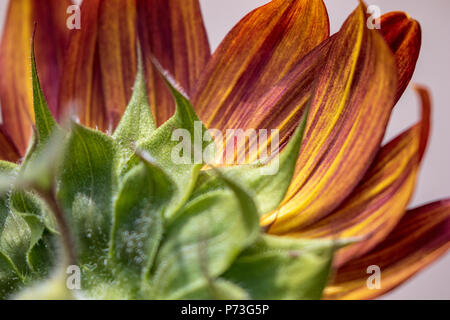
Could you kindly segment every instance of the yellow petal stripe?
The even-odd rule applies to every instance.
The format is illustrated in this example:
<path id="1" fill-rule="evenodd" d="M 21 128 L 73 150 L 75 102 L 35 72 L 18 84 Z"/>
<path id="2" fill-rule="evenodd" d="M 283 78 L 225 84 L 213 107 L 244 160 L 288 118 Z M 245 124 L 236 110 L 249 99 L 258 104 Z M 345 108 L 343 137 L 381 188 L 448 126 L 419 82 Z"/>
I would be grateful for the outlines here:
<path id="1" fill-rule="evenodd" d="M 263 224 L 271 224 L 270 233 L 283 234 L 302 228 L 315 222 L 332 212 L 350 193 L 356 186 L 371 164 L 379 148 L 393 106 L 397 84 L 395 60 L 391 51 L 377 31 L 367 29 L 365 7 L 361 4 L 348 19 L 337 36 L 333 40 L 326 64 L 319 73 L 311 102 L 308 124 L 295 175 L 287 196 L 280 208 L 263 218 Z"/>
<path id="2" fill-rule="evenodd" d="M 337 270 L 334 281 L 326 288 L 324 298 L 329 299 L 373 299 L 393 289 L 407 280 L 416 273 L 433 262 L 448 251 L 450 247 L 450 199 L 433 203 L 407 212 L 404 217 L 388 238 L 367 254 Z M 377 265 L 381 271 L 380 289 L 370 289 L 367 285 L 367 280 L 370 275 L 367 271 L 368 266 Z"/>

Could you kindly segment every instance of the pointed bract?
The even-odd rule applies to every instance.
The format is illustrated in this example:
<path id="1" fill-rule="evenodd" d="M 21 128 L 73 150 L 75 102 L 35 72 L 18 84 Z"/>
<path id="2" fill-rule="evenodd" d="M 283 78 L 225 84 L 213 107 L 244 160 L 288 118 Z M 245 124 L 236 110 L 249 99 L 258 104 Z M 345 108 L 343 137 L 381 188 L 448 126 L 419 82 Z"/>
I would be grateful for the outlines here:
<path id="1" fill-rule="evenodd" d="M 177 210 L 186 202 L 195 185 L 199 173 L 204 163 L 205 150 L 212 142 L 203 139 L 208 136 L 206 129 L 198 118 L 188 97 L 183 93 L 179 87 L 162 68 L 157 61 L 153 57 L 154 68 L 158 71 L 159 75 L 171 93 L 176 105 L 176 111 L 174 115 L 155 131 L 149 138 L 142 141 L 137 147 L 137 149 L 144 152 L 146 156 L 150 156 L 161 168 L 165 170 L 175 184 L 177 189 L 170 207 L 165 211 L 165 216 L 168 220 L 172 219 Z M 128 169 L 136 163 L 137 155 L 130 159 Z M 173 135 L 176 131 L 184 133 L 180 136 Z M 177 146 L 184 146 L 177 154 Z M 183 141 L 179 142 L 180 137 Z"/>
<path id="2" fill-rule="evenodd" d="M 41 85 L 36 65 L 35 52 L 35 40 L 33 34 L 33 38 L 31 48 L 31 63 L 32 79 L 33 101 L 34 118 L 35 123 L 38 143 L 42 144 L 46 142 L 50 139 L 52 135 L 58 127 L 58 125 L 52 115 L 41 87 Z"/>
<path id="3" fill-rule="evenodd" d="M 131 99 L 124 114 L 123 115 L 118 126 L 115 131 L 113 137 L 122 147 L 128 148 L 132 148 L 132 144 L 137 144 L 143 140 L 148 139 L 156 128 L 152 113 L 148 102 L 148 98 L 143 63 L 141 54 L 139 54 L 138 65 L 138 69 Z"/>

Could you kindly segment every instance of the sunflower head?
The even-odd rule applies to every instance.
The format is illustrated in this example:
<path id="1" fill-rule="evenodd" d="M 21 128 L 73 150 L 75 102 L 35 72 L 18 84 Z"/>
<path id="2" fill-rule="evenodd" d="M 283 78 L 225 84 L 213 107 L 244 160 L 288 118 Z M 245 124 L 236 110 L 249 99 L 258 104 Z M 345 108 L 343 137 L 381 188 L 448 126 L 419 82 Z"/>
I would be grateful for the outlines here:
<path id="1" fill-rule="evenodd" d="M 384 146 L 382 141 L 392 110 L 411 80 L 419 53 L 421 38 L 420 25 L 404 12 L 385 13 L 376 24 L 369 24 L 368 10 L 362 1 L 335 35 L 330 36 L 327 11 L 321 0 L 274 0 L 246 15 L 229 33 L 212 56 L 197 0 L 100 1 L 84 0 L 80 8 L 79 27 L 69 31 L 65 13 L 71 1 L 12 0 L 10 4 L 0 55 L 0 94 L 4 121 L 0 127 L 0 291 L 1 298 L 192 299 L 297 299 L 374 298 L 394 288 L 447 251 L 450 239 L 448 199 L 406 212 L 427 145 L 430 128 L 430 96 L 424 87 L 416 86 L 422 105 L 422 119 Z M 383 271 L 383 282 L 369 286 L 369 270 Z M 30 55 L 29 40 L 36 20 L 37 24 Z M 33 81 L 24 81 L 30 72 Z"/>

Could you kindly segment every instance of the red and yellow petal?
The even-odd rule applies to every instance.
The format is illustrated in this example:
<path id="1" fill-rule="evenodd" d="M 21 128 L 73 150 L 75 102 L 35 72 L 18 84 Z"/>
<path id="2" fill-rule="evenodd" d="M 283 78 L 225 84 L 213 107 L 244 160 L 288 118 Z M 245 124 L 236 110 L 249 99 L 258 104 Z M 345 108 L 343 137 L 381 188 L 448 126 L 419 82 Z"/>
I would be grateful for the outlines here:
<path id="1" fill-rule="evenodd" d="M 229 33 L 217 49 L 198 82 L 193 97 L 194 105 L 199 116 L 207 127 L 221 129 L 237 128 L 237 121 L 243 117 L 253 117 L 257 111 L 255 107 L 258 100 L 268 90 L 281 79 L 309 52 L 329 36 L 329 25 L 327 12 L 322 0 L 274 0 L 269 3 L 253 11 L 243 18 Z"/>
<path id="2" fill-rule="evenodd" d="M 365 6 L 361 4 L 347 20 L 339 33 L 333 39 L 326 63 L 319 73 L 312 98 L 308 123 L 294 178 L 286 198 L 278 210 L 263 217 L 263 224 L 271 224 L 269 232 L 275 234 L 285 234 L 312 224 L 332 212 L 354 189 L 371 164 L 378 150 L 388 122 L 394 102 L 397 84 L 396 68 L 394 56 L 377 30 L 369 30 L 366 26 Z"/>
<path id="3" fill-rule="evenodd" d="M 369 253 L 351 262 L 337 270 L 334 280 L 325 290 L 324 299 L 373 299 L 390 291 L 433 262 L 448 251 L 450 247 L 450 199 L 426 205 L 407 212 L 393 232 L 381 243 Z M 370 276 L 367 272 L 367 268 L 374 265 L 380 267 L 381 273 L 381 289 L 368 289 L 367 280 Z"/>
<path id="4" fill-rule="evenodd" d="M 77 30 L 72 30 L 66 52 L 65 57 L 63 73 L 59 96 L 59 118 L 66 116 L 71 113 L 76 113 L 81 123 L 85 125 L 103 130 L 108 129 L 109 125 L 109 121 L 103 95 L 101 79 L 101 73 L 100 60 L 97 43 L 98 33 L 98 20 L 100 4 L 101 0 L 91 0 L 82 2 L 81 11 L 81 29 Z"/>
<path id="5" fill-rule="evenodd" d="M 23 155 L 27 146 L 31 133 L 31 120 L 33 116 L 30 57 L 31 39 L 33 29 L 36 22 L 36 59 L 43 89 L 52 111 L 56 111 L 57 94 L 62 65 L 62 56 L 69 32 L 66 26 L 66 9 L 70 4 L 70 0 L 51 0 L 47 1 L 29 0 L 10 1 L 0 51 L 0 98 L 2 109 L 3 129 L 15 144 L 20 154 Z"/>
<path id="6" fill-rule="evenodd" d="M 136 23 L 137 19 L 136 4 L 136 0 L 109 0 L 107 1 L 102 1 L 99 8 L 98 51 L 99 57 L 104 101 L 112 127 L 116 127 L 132 95 L 132 87 L 135 80 L 137 69 L 137 59 L 136 52 L 137 32 Z"/>
<path id="7" fill-rule="evenodd" d="M 395 54 L 398 71 L 398 88 L 396 97 L 396 101 L 398 101 L 408 85 L 408 84 L 412 77 L 419 56 L 421 45 L 421 29 L 419 23 L 404 12 L 389 12 L 381 17 L 380 23 L 381 27 L 380 31 L 384 38 Z"/>
<path id="8" fill-rule="evenodd" d="M 239 128 L 274 129 L 278 127 L 281 145 L 285 145 L 301 118 L 311 95 L 316 74 L 325 61 L 329 49 L 332 43 L 332 39 L 327 39 L 293 67 L 288 74 L 271 88 L 267 92 L 255 105 L 255 110 L 247 108 L 246 113 L 242 111 L 236 111 L 240 116 L 236 117 L 235 126 Z M 397 72 L 399 81 L 396 94 L 396 101 L 401 97 L 413 74 L 420 50 L 421 42 L 421 34 L 420 25 L 406 14 L 401 12 L 391 12 L 382 16 L 381 33 L 395 55 L 397 66 Z M 246 154 L 242 150 L 239 154 Z"/>
<path id="9" fill-rule="evenodd" d="M 136 71 L 136 0 L 128 1 L 113 0 L 109 1 L 90 0 L 82 2 L 81 11 L 81 30 L 72 30 L 65 57 L 65 62 L 59 98 L 59 117 L 63 116 L 69 112 L 76 112 L 82 124 L 101 130 L 113 129 L 118 122 L 130 99 Z"/>
<path id="10" fill-rule="evenodd" d="M 262 129 L 277 129 L 280 146 L 285 146 L 291 137 L 304 113 L 313 91 L 316 77 L 325 63 L 334 37 L 330 37 L 318 46 L 299 62 L 286 76 L 270 89 L 267 92 L 256 104 L 256 112 L 250 116 L 243 116 L 235 120 L 236 127 L 247 129 L 251 128 Z M 242 157 L 248 154 L 250 149 L 250 145 L 240 146 L 240 149 L 236 153 L 241 156 L 235 160 L 243 161 Z M 254 160 L 255 154 L 249 154 L 250 160 Z M 269 145 L 259 147 L 268 150 Z"/>
<path id="11" fill-rule="evenodd" d="M 430 125 L 430 99 L 426 89 L 419 87 L 417 89 L 422 100 L 422 120 L 390 142 L 381 149 L 371 167 L 359 185 L 350 196 L 335 212 L 316 223 L 290 236 L 309 238 L 344 238 L 359 237 L 365 240 L 339 250 L 335 258 L 335 265 L 339 267 L 350 260 L 361 256 L 372 249 L 390 233 L 404 214 L 411 198 L 415 188 L 420 161 L 427 143 Z"/>
<path id="12" fill-rule="evenodd" d="M 190 96 L 194 86 L 210 58 L 210 48 L 200 9 L 199 0 L 138 0 L 139 34 L 145 64 L 150 103 L 158 125 L 162 124 L 166 120 L 173 114 L 175 108 L 172 96 L 167 88 L 158 71 L 154 67 L 151 60 L 154 56 L 162 67 L 169 72 L 187 93 Z"/>

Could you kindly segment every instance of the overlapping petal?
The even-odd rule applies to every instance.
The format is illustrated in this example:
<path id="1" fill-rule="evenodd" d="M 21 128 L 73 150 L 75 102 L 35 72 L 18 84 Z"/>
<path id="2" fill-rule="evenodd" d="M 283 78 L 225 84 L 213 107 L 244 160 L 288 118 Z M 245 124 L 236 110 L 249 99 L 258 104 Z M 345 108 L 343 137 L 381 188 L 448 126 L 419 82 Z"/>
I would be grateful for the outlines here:
<path id="1" fill-rule="evenodd" d="M 354 260 L 338 270 L 333 282 L 325 291 L 325 299 L 373 299 L 391 290 L 402 283 L 447 252 L 450 247 L 450 200 L 445 200 L 423 206 L 407 212 L 393 232 L 385 240 L 369 253 L 364 256 Z M 367 271 L 368 266 L 379 266 L 381 271 L 381 289 L 368 289 L 367 280 L 370 275 Z"/>
<path id="2" fill-rule="evenodd" d="M 236 127 L 240 128 L 273 129 L 278 129 L 279 140 L 280 146 L 285 146 L 288 142 L 304 113 L 313 92 L 316 77 L 325 63 L 334 37 L 331 37 L 318 46 L 300 61 L 286 76 L 266 92 L 256 104 L 257 113 L 236 119 Z M 244 161 L 243 156 L 249 155 L 251 160 L 256 156 L 248 151 L 255 147 L 254 144 L 247 144 L 244 146 L 238 146 L 237 157 L 237 161 Z M 269 145 L 261 146 L 258 150 L 264 148 L 268 149 Z"/>
<path id="3" fill-rule="evenodd" d="M 55 112 L 59 80 L 61 75 L 63 50 L 68 36 L 68 30 L 66 26 L 66 9 L 71 4 L 70 0 L 51 0 L 47 1 L 29 0 L 10 1 L 0 51 L 0 97 L 2 108 L 3 129 L 11 138 L 20 154 L 24 154 L 31 132 L 31 121 L 33 113 L 32 101 L 30 57 L 30 41 L 35 22 L 37 26 L 36 37 L 36 58 L 43 89 L 52 110 Z"/>
<path id="4" fill-rule="evenodd" d="M 396 96 L 396 101 L 398 101 L 406 88 L 413 75 L 420 51 L 421 45 L 421 29 L 419 23 L 404 12 L 389 12 L 381 17 L 380 23 L 381 29 L 381 33 L 386 41 L 393 51 L 395 55 L 398 69 L 398 88 Z"/>
<path id="5" fill-rule="evenodd" d="M 293 67 L 288 74 L 271 88 L 267 92 L 259 101 L 255 102 L 257 112 L 252 111 L 251 116 L 248 112 L 245 116 L 237 117 L 233 125 L 240 128 L 272 129 L 279 128 L 279 132 L 281 145 L 285 145 L 300 119 L 311 96 L 313 89 L 314 79 L 318 71 L 325 62 L 332 40 L 327 39 Z M 381 16 L 381 33 L 395 55 L 399 82 L 396 94 L 396 101 L 401 97 L 413 74 L 420 50 L 421 42 L 421 32 L 420 25 L 403 12 L 392 12 Z M 247 150 L 237 152 L 244 155 Z"/>
<path id="6" fill-rule="evenodd" d="M 305 137 L 297 166 L 296 173 L 285 201 L 277 211 L 269 214 L 263 220 L 264 224 L 271 224 L 270 233 L 282 234 L 314 223 L 334 210 L 352 191 L 370 166 L 379 148 L 394 102 L 397 84 L 395 59 L 385 42 L 376 30 L 369 30 L 366 26 L 365 6 L 361 4 L 347 20 L 339 33 L 334 37 L 324 66 L 320 71 L 311 100 L 311 108 Z"/>
<path id="7" fill-rule="evenodd" d="M 75 111 L 83 124 L 102 130 L 107 130 L 112 128 L 116 125 L 130 98 L 136 70 L 136 1 L 125 1 L 115 0 L 109 1 L 91 0 L 82 2 L 81 11 L 81 29 L 71 31 L 68 47 L 66 52 L 64 68 L 59 98 L 59 113 L 60 117 L 66 113 Z"/>
<path id="8" fill-rule="evenodd" d="M 243 18 L 229 33 L 217 49 L 198 82 L 193 97 L 194 105 L 198 114 L 207 127 L 220 129 L 237 128 L 237 121 L 243 117 L 252 117 L 257 114 L 256 103 L 261 96 L 288 73 L 306 54 L 328 37 L 329 33 L 329 25 L 327 12 L 322 0 L 274 0 L 266 5 L 256 9 Z"/>
<path id="9" fill-rule="evenodd" d="M 147 74 L 150 104 L 160 124 L 173 113 L 173 100 L 163 81 L 153 68 L 152 57 L 156 58 L 167 71 L 171 73 L 186 90 L 190 90 L 210 55 L 209 47 L 201 16 L 198 0 L 183 1 L 177 0 L 166 1 L 158 0 L 129 1 L 115 0 L 107 1 L 92 0 L 82 2 L 82 14 L 81 29 L 71 34 L 65 62 L 64 76 L 60 94 L 60 116 L 69 110 L 75 108 L 82 123 L 101 130 L 112 130 L 117 124 L 131 96 L 136 70 L 136 44 L 139 36 L 143 52 Z"/>
<path id="10" fill-rule="evenodd" d="M 199 0 L 138 0 L 139 35 L 143 52 L 150 103 L 158 125 L 162 124 L 166 120 L 173 114 L 175 107 L 172 96 L 151 61 L 152 55 L 156 58 L 163 68 L 169 72 L 183 88 L 189 96 L 201 72 L 210 58 L 210 48 L 200 9 Z"/>
<path id="11" fill-rule="evenodd" d="M 387 144 L 380 150 L 374 162 L 360 184 L 338 209 L 330 215 L 316 223 L 292 235 L 292 236 L 310 238 L 322 237 L 341 238 L 359 237 L 365 240 L 339 250 L 335 259 L 335 265 L 340 266 L 352 259 L 359 257 L 369 251 L 387 236 L 392 230 L 404 214 L 414 190 L 420 161 L 427 143 L 430 125 L 430 98 L 426 88 L 418 87 L 417 89 L 422 100 L 422 120 Z"/>
<path id="12" fill-rule="evenodd" d="M 137 70 L 136 43 L 137 39 L 136 20 L 137 15 L 136 8 L 136 0 L 109 0 L 101 2 L 99 9 L 98 50 L 100 59 L 101 79 L 105 104 L 107 107 L 111 123 L 114 128 L 117 125 L 128 103 L 132 93 L 132 86 L 134 82 Z"/>

